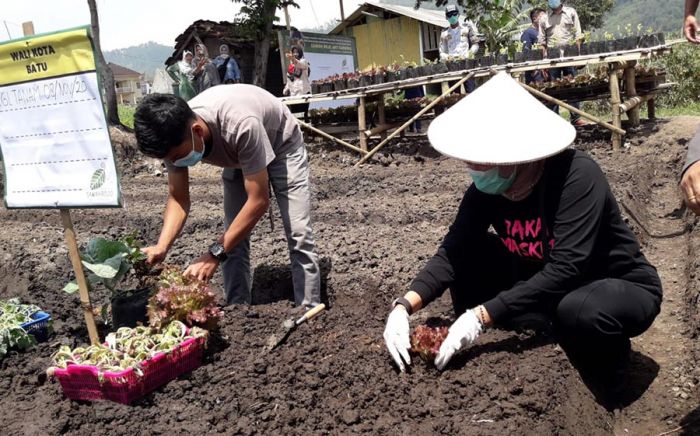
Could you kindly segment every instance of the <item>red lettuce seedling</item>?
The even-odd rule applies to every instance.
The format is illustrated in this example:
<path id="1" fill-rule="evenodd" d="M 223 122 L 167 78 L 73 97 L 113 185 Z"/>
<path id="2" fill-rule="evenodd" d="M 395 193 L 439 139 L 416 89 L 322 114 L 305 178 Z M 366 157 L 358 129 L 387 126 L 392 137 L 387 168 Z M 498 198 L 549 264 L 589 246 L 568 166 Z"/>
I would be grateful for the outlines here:
<path id="1" fill-rule="evenodd" d="M 161 327 L 175 320 L 180 321 L 189 326 L 197 326 L 210 330 L 215 329 L 222 314 L 221 310 L 216 304 L 216 297 L 210 290 L 207 284 L 201 281 L 184 277 L 181 272 L 168 266 L 163 272 L 158 283 L 159 291 L 149 300 L 148 313 L 150 326 Z"/>
<path id="2" fill-rule="evenodd" d="M 422 359 L 427 362 L 432 362 L 435 358 L 443 341 L 444 341 L 448 334 L 448 327 L 444 326 L 438 327 L 430 327 L 426 325 L 419 325 L 414 330 L 410 338 L 411 346 L 411 351 L 419 354 Z"/>

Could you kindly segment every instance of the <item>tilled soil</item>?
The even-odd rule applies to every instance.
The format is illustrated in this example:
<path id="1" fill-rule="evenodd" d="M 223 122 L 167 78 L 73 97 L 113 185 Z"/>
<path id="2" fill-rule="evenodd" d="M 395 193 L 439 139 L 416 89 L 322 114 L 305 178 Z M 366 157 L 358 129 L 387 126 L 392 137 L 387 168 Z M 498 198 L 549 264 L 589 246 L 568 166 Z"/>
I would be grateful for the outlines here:
<path id="1" fill-rule="evenodd" d="M 57 211 L 1 211 L 0 298 L 18 296 L 52 313 L 55 333 L 49 341 L 26 353 L 13 353 L 0 363 L 0 421 L 6 434 L 158 434 L 162 433 L 283 434 L 317 433 L 432 434 L 657 434 L 683 425 L 687 435 L 700 431 L 696 418 L 698 399 L 694 338 L 700 330 L 696 256 L 700 241 L 693 218 L 680 210 L 677 182 L 686 144 L 699 120 L 687 117 L 645 124 L 630 135 L 628 148 L 612 154 L 606 133 L 586 129 L 575 146 L 588 150 L 602 165 L 625 214 L 650 260 L 658 267 L 666 290 L 662 313 L 649 331 L 635 340 L 629 403 L 621 410 L 610 412 L 597 401 L 556 343 L 548 336 L 489 329 L 443 373 L 416 359 L 408 374 L 399 374 L 392 366 L 381 337 L 390 301 L 404 292 L 414 275 L 434 252 L 451 221 L 469 181 L 462 163 L 435 155 L 422 137 L 410 137 L 391 144 L 372 164 L 353 169 L 355 156 L 326 144 L 310 144 L 314 227 L 330 310 L 296 331 L 285 345 L 270 354 L 262 350 L 270 334 L 281 332 L 281 321 L 293 315 L 287 248 L 279 218 L 274 212 L 275 230 L 265 218 L 253 233 L 254 306 L 227 306 L 219 334 L 212 340 L 204 365 L 128 407 L 108 402 L 80 403 L 64 399 L 59 385 L 43 375 L 58 344 L 78 345 L 88 341 L 77 296 L 64 295 L 60 290 L 72 275 Z M 73 211 L 73 217 L 81 242 L 95 235 L 119 236 L 136 228 L 149 243 L 157 240 L 167 184 L 151 162 L 138 162 L 123 167 L 124 209 Z M 193 210 L 185 230 L 167 261 L 183 265 L 200 254 L 223 229 L 222 189 L 218 170 L 202 166 L 192 173 Z M 452 318 L 448 294 L 412 318 L 414 325 L 430 317 Z M 95 291 L 92 301 L 102 305 L 107 295 Z M 221 293 L 221 279 L 218 273 L 211 286 Z"/>

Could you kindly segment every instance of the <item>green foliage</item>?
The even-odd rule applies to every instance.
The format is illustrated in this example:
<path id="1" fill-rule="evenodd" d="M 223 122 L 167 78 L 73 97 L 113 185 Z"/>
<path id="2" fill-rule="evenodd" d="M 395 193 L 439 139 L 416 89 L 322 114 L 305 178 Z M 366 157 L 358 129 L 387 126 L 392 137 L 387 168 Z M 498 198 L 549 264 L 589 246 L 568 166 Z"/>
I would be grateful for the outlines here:
<path id="1" fill-rule="evenodd" d="M 138 45 L 103 52 L 106 61 L 115 63 L 136 71 L 144 73 L 146 80 L 153 80 L 155 70 L 164 68 L 163 61 L 173 54 L 173 47 L 151 42 Z"/>
<path id="2" fill-rule="evenodd" d="M 268 37 L 272 24 L 279 20 L 275 15 L 277 9 L 281 9 L 286 6 L 300 8 L 294 0 L 231 0 L 235 3 L 240 3 L 242 6 L 238 15 L 236 16 L 235 21 L 239 26 L 238 31 L 244 34 L 252 37 L 255 41 L 260 41 Z"/>
<path id="3" fill-rule="evenodd" d="M 582 29 L 600 28 L 606 15 L 613 7 L 616 1 L 612 0 L 565 0 L 564 4 L 572 7 L 577 11 L 581 23 Z"/>
<path id="4" fill-rule="evenodd" d="M 490 53 L 497 53 L 501 50 L 505 48 L 508 52 L 515 53 L 515 47 L 518 43 L 520 34 L 530 25 L 529 14 L 531 7 L 529 0 L 502 0 L 502 8 L 496 8 L 482 16 L 477 27 L 485 39 L 485 43 Z"/>
<path id="5" fill-rule="evenodd" d="M 25 350 L 30 348 L 36 345 L 36 340 L 32 335 L 27 333 L 20 325 L 32 321 L 31 315 L 35 314 L 41 310 L 38 306 L 21 304 L 17 298 L 6 301 L 0 301 L 0 359 L 4 358 L 10 348 Z"/>
<path id="6" fill-rule="evenodd" d="M 609 13 L 604 18 L 602 29 L 613 33 L 624 27 L 629 23 L 635 25 L 640 22 L 645 29 L 650 27 L 658 31 L 679 33 L 682 26 L 684 10 L 684 0 L 616 0 L 615 5 Z"/>
<path id="7" fill-rule="evenodd" d="M 117 285 L 128 272 L 133 268 L 136 263 L 145 261 L 145 256 L 140 250 L 132 234 L 121 240 L 110 240 L 100 237 L 92 239 L 80 254 L 82 264 L 88 272 L 86 279 L 90 287 L 101 284 L 115 294 Z M 68 293 L 74 293 L 79 289 L 76 282 L 70 282 L 62 289 Z"/>
<path id="8" fill-rule="evenodd" d="M 689 44 L 679 44 L 674 46 L 672 53 L 661 57 L 654 61 L 655 66 L 665 69 L 667 73 L 667 81 L 678 83 L 671 90 L 661 93 L 657 99 L 658 103 L 663 106 L 672 107 L 686 106 L 697 102 L 700 94 L 700 51 L 696 47 Z"/>
<path id="9" fill-rule="evenodd" d="M 118 108 L 118 112 L 119 118 L 122 124 L 132 129 L 134 128 L 134 119 L 135 107 L 131 106 L 119 105 Z"/>

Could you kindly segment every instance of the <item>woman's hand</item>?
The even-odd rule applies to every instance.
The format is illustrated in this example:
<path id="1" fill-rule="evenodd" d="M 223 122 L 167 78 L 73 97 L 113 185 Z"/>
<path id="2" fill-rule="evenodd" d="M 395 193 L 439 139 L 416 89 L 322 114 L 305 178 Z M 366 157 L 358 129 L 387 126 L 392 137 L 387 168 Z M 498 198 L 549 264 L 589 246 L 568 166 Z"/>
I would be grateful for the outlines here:
<path id="1" fill-rule="evenodd" d="M 457 319 L 450 328 L 447 338 L 444 340 L 434 361 L 435 365 L 439 370 L 443 370 L 454 355 L 460 350 L 474 342 L 482 331 L 483 327 L 474 310 L 468 310 Z"/>
<path id="2" fill-rule="evenodd" d="M 387 348 L 392 358 L 401 372 L 405 372 L 405 365 L 410 365 L 411 361 L 409 353 L 410 346 L 409 325 L 409 315 L 405 307 L 401 305 L 397 305 L 390 313 L 386 325 L 384 333 L 384 337 Z"/>

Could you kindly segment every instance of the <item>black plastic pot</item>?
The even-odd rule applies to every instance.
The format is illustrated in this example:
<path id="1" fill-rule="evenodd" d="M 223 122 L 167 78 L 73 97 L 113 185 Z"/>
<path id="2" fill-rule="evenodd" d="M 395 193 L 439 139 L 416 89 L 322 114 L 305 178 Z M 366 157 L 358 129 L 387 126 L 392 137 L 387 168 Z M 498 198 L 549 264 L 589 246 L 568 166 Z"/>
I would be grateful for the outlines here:
<path id="1" fill-rule="evenodd" d="M 548 48 L 547 53 L 548 60 L 549 59 L 559 59 L 561 56 L 561 52 L 559 48 L 557 47 L 555 48 Z"/>
<path id="2" fill-rule="evenodd" d="M 465 70 L 470 70 L 476 68 L 478 65 L 477 61 L 474 59 L 467 59 L 463 62 L 465 62 Z"/>
<path id="3" fill-rule="evenodd" d="M 665 45 L 665 34 L 662 32 L 660 32 L 656 34 L 656 39 L 657 45 Z"/>
<path id="4" fill-rule="evenodd" d="M 347 79 L 347 89 L 351 89 L 358 88 L 359 86 L 359 79 L 355 77 Z"/>
<path id="5" fill-rule="evenodd" d="M 625 51 L 626 50 L 632 50 L 637 48 L 637 37 L 635 36 L 627 36 L 629 37 L 625 37 L 623 41 Z"/>
<path id="6" fill-rule="evenodd" d="M 360 87 L 366 87 L 372 85 L 372 76 L 365 75 L 361 75 L 359 79 L 359 83 Z"/>
<path id="7" fill-rule="evenodd" d="M 508 55 L 506 54 L 500 54 L 500 53 L 495 56 L 495 64 L 500 65 L 504 65 L 508 63 Z"/>
<path id="8" fill-rule="evenodd" d="M 532 49 L 525 52 L 526 58 L 527 60 L 532 61 L 537 61 L 542 60 L 542 51 L 538 49 Z"/>
<path id="9" fill-rule="evenodd" d="M 418 77 L 418 73 L 415 67 L 410 66 L 406 68 L 406 78 L 414 78 Z"/>
<path id="10" fill-rule="evenodd" d="M 448 69 L 448 71 L 452 72 L 457 71 L 459 70 L 458 63 L 455 61 L 447 61 L 445 63 Z"/>
<path id="11" fill-rule="evenodd" d="M 385 83 L 385 73 L 382 71 L 378 72 L 376 72 L 373 78 L 375 84 L 380 84 Z"/>
<path id="12" fill-rule="evenodd" d="M 311 86 L 312 94 L 317 94 L 321 93 L 321 85 L 318 83 L 312 83 Z"/>
<path id="13" fill-rule="evenodd" d="M 448 71 L 447 65 L 443 62 L 439 62 L 433 65 L 433 70 L 434 74 L 440 74 L 447 73 Z"/>
<path id="14" fill-rule="evenodd" d="M 322 83 L 321 86 L 321 91 L 322 93 L 326 93 L 333 92 L 333 83 L 328 82 L 326 83 Z"/>
<path id="15" fill-rule="evenodd" d="M 455 62 L 457 66 L 457 70 L 460 71 L 467 69 L 468 61 L 467 59 L 461 59 Z"/>
<path id="16" fill-rule="evenodd" d="M 579 55 L 578 47 L 575 45 L 567 45 L 564 50 L 564 57 L 575 57 Z"/>
<path id="17" fill-rule="evenodd" d="M 386 70 L 384 79 L 385 83 L 387 83 L 392 82 L 396 80 L 396 73 L 393 71 Z"/>
<path id="18" fill-rule="evenodd" d="M 610 53 L 616 51 L 616 41 L 612 40 L 609 40 L 605 41 L 605 51 L 606 53 Z"/>
<path id="19" fill-rule="evenodd" d="M 514 55 L 514 63 L 521 63 L 525 61 L 525 53 L 521 52 L 516 52 Z"/>
<path id="20" fill-rule="evenodd" d="M 341 91 L 346 89 L 347 87 L 347 85 L 345 79 L 336 79 L 333 84 L 335 92 L 336 91 Z"/>
<path id="21" fill-rule="evenodd" d="M 151 292 L 150 287 L 136 290 L 124 292 L 117 295 L 111 299 L 112 326 L 115 330 L 121 327 L 135 327 L 140 323 L 144 325 L 148 323 L 147 312 L 147 307 Z"/>
<path id="22" fill-rule="evenodd" d="M 579 53 L 582 56 L 590 54 L 589 49 L 590 51 L 589 45 L 587 44 L 581 44 L 580 50 Z"/>

